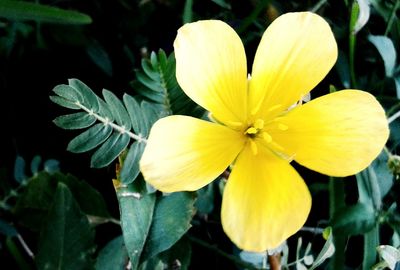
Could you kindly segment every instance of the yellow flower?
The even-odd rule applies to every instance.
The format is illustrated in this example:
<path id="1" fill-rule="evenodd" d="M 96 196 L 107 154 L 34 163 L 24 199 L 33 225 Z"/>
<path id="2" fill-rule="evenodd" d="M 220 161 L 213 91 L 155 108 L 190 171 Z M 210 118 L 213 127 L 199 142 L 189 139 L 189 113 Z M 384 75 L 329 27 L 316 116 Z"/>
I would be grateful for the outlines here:
<path id="1" fill-rule="evenodd" d="M 186 116 L 170 116 L 157 121 L 152 128 L 140 165 L 145 180 L 161 191 L 170 192 L 199 189 L 218 177 L 229 165 L 234 164 L 223 195 L 221 218 L 224 231 L 239 248 L 251 251 L 262 251 L 276 247 L 302 227 L 306 220 L 311 207 L 311 196 L 303 180 L 289 163 L 293 160 L 304 166 L 321 173 L 340 177 L 354 174 L 366 168 L 382 149 L 388 137 L 389 130 L 384 110 L 372 95 L 358 90 L 343 90 L 317 98 L 303 105 L 291 107 L 311 90 L 325 77 L 337 59 L 337 46 L 332 32 L 327 22 L 318 15 L 308 12 L 285 14 L 276 19 L 266 30 L 256 53 L 251 75 L 248 79 L 245 51 L 240 39 L 233 29 L 221 21 L 209 20 L 187 24 L 179 29 L 174 45 L 176 58 L 176 74 L 179 85 L 191 99 L 212 113 L 216 123 L 201 120 Z"/>

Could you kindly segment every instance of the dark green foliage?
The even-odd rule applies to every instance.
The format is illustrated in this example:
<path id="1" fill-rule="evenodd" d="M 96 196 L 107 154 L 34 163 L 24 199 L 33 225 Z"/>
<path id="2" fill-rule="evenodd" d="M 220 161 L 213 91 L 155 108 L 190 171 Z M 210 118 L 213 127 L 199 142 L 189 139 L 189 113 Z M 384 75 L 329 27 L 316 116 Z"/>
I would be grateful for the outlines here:
<path id="1" fill-rule="evenodd" d="M 59 183 L 55 192 L 54 199 L 48 214 L 44 222 L 45 224 L 41 230 L 37 255 L 35 259 L 38 269 L 93 269 L 93 261 L 91 257 L 94 245 L 94 233 L 85 214 L 80 209 L 72 194 L 66 185 Z"/>
<path id="2" fill-rule="evenodd" d="M 164 51 L 160 49 L 158 53 L 152 52 L 149 59 L 142 59 L 141 64 L 142 70 L 136 71 L 137 81 L 133 83 L 133 86 L 136 91 L 145 98 L 153 102 L 160 104 L 165 112 L 166 114 L 171 114 L 200 116 L 203 111 L 189 98 L 185 94 L 180 87 L 176 79 L 175 72 L 175 58 L 173 53 L 167 57 Z"/>
<path id="3" fill-rule="evenodd" d="M 110 241 L 105 247 L 101 249 L 97 257 L 95 267 L 96 270 L 125 270 L 127 267 L 129 261 L 129 257 L 125 246 L 124 240 L 122 236 L 118 236 L 118 237 Z"/>

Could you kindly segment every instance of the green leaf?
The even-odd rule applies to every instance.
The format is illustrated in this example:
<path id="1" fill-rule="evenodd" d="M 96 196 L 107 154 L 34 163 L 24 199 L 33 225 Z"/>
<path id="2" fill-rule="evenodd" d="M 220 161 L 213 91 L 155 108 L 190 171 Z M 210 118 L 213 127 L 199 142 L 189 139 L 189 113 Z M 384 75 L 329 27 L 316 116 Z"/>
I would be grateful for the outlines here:
<path id="1" fill-rule="evenodd" d="M 116 132 L 107 139 L 102 146 L 100 146 L 92 156 L 91 161 L 91 167 L 96 168 L 101 168 L 107 166 L 118 157 L 121 153 L 127 146 L 129 144 L 130 138 L 127 134 L 123 134 L 118 132 Z"/>
<path id="2" fill-rule="evenodd" d="M 155 201 L 155 194 L 147 194 L 145 184 L 142 179 L 138 179 L 130 185 L 121 185 L 117 180 L 115 185 L 116 191 L 120 209 L 121 219 L 120 217 L 123 235 L 127 251 L 131 261 L 132 269 L 137 269 L 140 257 L 147 238 L 152 220 Z"/>
<path id="3" fill-rule="evenodd" d="M 146 134 L 145 133 L 144 129 L 145 125 L 143 115 L 141 108 L 139 104 L 134 97 L 131 96 L 127 94 L 124 94 L 123 99 L 124 104 L 130 117 L 133 130 L 140 135 Z"/>
<path id="4" fill-rule="evenodd" d="M 20 223 L 29 228 L 35 231 L 40 228 L 45 217 L 53 200 L 54 194 L 58 183 L 62 183 L 68 186 L 71 191 L 78 202 L 82 211 L 89 215 L 103 217 L 109 217 L 107 206 L 101 194 L 84 181 L 82 181 L 71 175 L 65 175 L 60 172 L 56 172 L 52 174 L 43 171 L 38 173 L 29 180 L 28 184 L 22 193 L 18 196 L 15 208 L 13 210 Z"/>
<path id="5" fill-rule="evenodd" d="M 392 77 L 394 73 L 396 62 L 396 51 L 393 43 L 391 39 L 385 36 L 372 35 L 368 35 L 368 40 L 375 46 L 383 60 L 385 68 L 385 73 L 387 77 Z"/>
<path id="6" fill-rule="evenodd" d="M 84 101 L 84 99 L 81 93 L 76 89 L 68 85 L 60 84 L 62 85 L 57 85 L 53 90 L 56 94 L 65 99 L 76 105 L 76 102 L 83 103 Z"/>
<path id="7" fill-rule="evenodd" d="M 59 105 L 60 106 L 70 109 L 75 109 L 73 110 L 81 109 L 81 107 L 80 107 L 74 103 L 69 100 L 59 96 L 51 96 L 49 97 L 51 101 Z"/>
<path id="8" fill-rule="evenodd" d="M 6 18 L 12 20 L 33 20 L 39 22 L 45 23 L 74 24 L 90 24 L 92 20 L 88 15 L 75 11 L 61 9 L 56 7 L 22 1 L 16 1 L 2 0 L 0 3 L 0 17 Z"/>
<path id="9" fill-rule="evenodd" d="M 188 270 L 190 264 L 192 252 L 192 248 L 189 240 L 185 237 L 183 237 L 171 248 L 161 253 L 159 256 L 165 264 L 167 264 L 168 269 L 174 269 L 174 266 L 179 265 L 179 269 L 182 270 Z"/>
<path id="10" fill-rule="evenodd" d="M 314 261 L 314 262 L 310 268 L 308 269 L 311 270 L 315 269 L 320 265 L 327 259 L 332 256 L 335 252 L 335 247 L 333 244 L 332 230 L 328 227 L 324 232 L 327 236 L 327 239 L 321 251 Z"/>
<path id="11" fill-rule="evenodd" d="M 140 173 L 139 162 L 142 156 L 144 150 L 145 144 L 141 142 L 134 142 L 131 146 L 123 163 L 123 165 L 120 174 L 120 181 L 124 184 L 129 184 L 134 181 L 139 174 Z"/>
<path id="12" fill-rule="evenodd" d="M 191 227 L 190 222 L 195 212 L 194 205 L 195 197 L 193 193 L 187 192 L 176 192 L 162 197 L 158 199 L 156 205 L 153 217 L 153 221 L 150 230 L 147 242 L 142 255 L 142 260 L 144 261 L 168 249 L 176 243 L 187 231 Z"/>
<path id="13" fill-rule="evenodd" d="M 143 130 L 144 134 L 143 135 L 147 137 L 153 124 L 159 119 L 166 115 L 163 115 L 159 113 L 162 112 L 159 107 L 157 109 L 157 105 L 144 101 L 142 101 L 141 106 L 142 111 L 144 120 L 143 123 L 144 125 Z"/>
<path id="14" fill-rule="evenodd" d="M 79 112 L 77 113 L 59 116 L 52 121 L 59 127 L 65 129 L 81 129 L 89 127 L 95 123 L 96 122 L 96 118 L 92 115 L 90 115 L 85 112 Z"/>
<path id="15" fill-rule="evenodd" d="M 94 92 L 85 84 L 79 80 L 77 79 L 69 79 L 68 81 L 69 85 L 81 94 L 83 98 L 83 104 L 87 107 L 88 107 L 95 112 L 98 112 L 99 108 L 99 103 L 98 98 Z"/>
<path id="16" fill-rule="evenodd" d="M 231 5 L 224 0 L 210 0 L 215 3 L 221 7 L 227 9 L 231 9 Z"/>
<path id="17" fill-rule="evenodd" d="M 123 236 L 119 236 L 112 240 L 103 248 L 100 251 L 96 261 L 95 268 L 97 270 L 124 270 L 128 268 L 129 258 L 127 251 L 125 247 Z"/>
<path id="18" fill-rule="evenodd" d="M 111 126 L 99 123 L 72 139 L 68 145 L 67 150 L 76 153 L 80 153 L 88 151 L 93 149 L 102 143 L 111 135 L 112 131 Z"/>
<path id="19" fill-rule="evenodd" d="M 109 108 L 115 120 L 119 125 L 124 126 L 127 131 L 131 128 L 131 121 L 129 117 L 128 113 L 120 100 L 111 92 L 105 89 L 103 89 L 103 95 L 106 102 L 109 106 Z"/>
<path id="20" fill-rule="evenodd" d="M 371 204 L 358 203 L 350 206 L 346 206 L 338 210 L 335 214 L 332 221 L 331 221 L 334 232 L 336 234 L 352 235 L 365 233 L 371 230 L 375 226 L 376 222 L 376 217 L 375 212 Z"/>
<path id="21" fill-rule="evenodd" d="M 66 185 L 59 183 L 55 193 L 55 198 L 40 235 L 38 248 L 38 252 L 35 258 L 38 269 L 87 269 L 93 267 L 93 261 L 91 257 L 94 245 L 94 233 L 90 226 L 86 215 L 82 213 L 77 203 Z"/>
<path id="22" fill-rule="evenodd" d="M 193 20 L 193 0 L 186 0 L 185 3 L 183 14 L 182 16 L 183 20 L 182 19 L 183 24 L 192 22 Z"/>

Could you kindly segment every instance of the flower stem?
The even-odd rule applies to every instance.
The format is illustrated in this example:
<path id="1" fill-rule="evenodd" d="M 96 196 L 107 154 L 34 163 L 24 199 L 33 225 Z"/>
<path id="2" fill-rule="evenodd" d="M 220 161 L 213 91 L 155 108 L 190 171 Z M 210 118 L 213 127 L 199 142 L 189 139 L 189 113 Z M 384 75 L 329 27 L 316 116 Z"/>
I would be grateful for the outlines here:
<path id="1" fill-rule="evenodd" d="M 281 264 L 280 262 L 281 258 L 280 253 L 274 253 L 276 254 L 268 255 L 268 259 L 269 265 L 271 270 L 280 270 L 281 268 Z"/>

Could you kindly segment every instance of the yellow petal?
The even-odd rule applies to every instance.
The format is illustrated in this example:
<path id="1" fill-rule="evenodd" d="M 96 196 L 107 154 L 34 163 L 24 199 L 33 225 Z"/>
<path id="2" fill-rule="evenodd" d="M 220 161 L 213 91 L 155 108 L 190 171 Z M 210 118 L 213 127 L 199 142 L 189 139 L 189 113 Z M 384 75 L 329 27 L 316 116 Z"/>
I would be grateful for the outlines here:
<path id="1" fill-rule="evenodd" d="M 387 141 L 389 133 L 387 121 L 384 110 L 375 98 L 366 92 L 355 90 L 343 90 L 316 99 L 302 106 L 297 107 L 278 120 L 289 128 L 283 131 L 277 129 L 269 132 L 274 140 L 284 148 L 288 155 L 294 155 L 294 159 L 299 163 L 315 171 L 334 176 L 346 176 L 354 174 L 366 168 L 379 154 Z"/>
<path id="2" fill-rule="evenodd" d="M 158 120 L 152 127 L 147 143 L 146 147 L 140 162 L 140 167 L 146 181 L 158 189 L 165 192 L 172 192 L 186 190 L 196 190 L 206 185 L 220 175 L 234 160 L 243 146 L 244 142 L 244 135 L 219 124 L 212 123 L 186 116 L 171 116 Z"/>
<path id="3" fill-rule="evenodd" d="M 243 123 L 246 119 L 247 73 L 246 58 L 243 45 L 239 37 L 232 28 L 223 22 L 215 20 L 206 20 L 184 25 L 178 30 L 178 34 L 175 40 L 174 45 L 176 61 L 176 76 L 179 84 L 187 95 L 197 103 L 212 113 L 216 119 L 224 123 L 235 122 Z"/>
<path id="4" fill-rule="evenodd" d="M 326 75 L 333 66 L 337 58 L 337 46 L 332 32 L 327 22 L 321 17 L 315 14 L 308 12 L 301 12 L 299 13 L 288 13 L 281 16 L 274 21 L 265 32 L 257 50 L 252 70 L 252 78 L 250 82 L 250 104 L 249 108 L 252 113 L 265 118 L 272 114 L 277 114 L 286 109 L 299 100 L 319 83 Z M 272 112 L 271 108 L 278 108 Z"/>
<path id="5" fill-rule="evenodd" d="M 240 248 L 245 250 L 259 252 L 276 247 L 300 229 L 307 219 L 311 206 L 311 197 L 306 185 L 302 179 L 290 164 L 266 151 L 261 152 L 256 155 L 252 153 L 250 147 L 246 146 L 242 153 L 240 153 L 224 190 L 221 214 L 223 229 L 232 241 Z"/>

